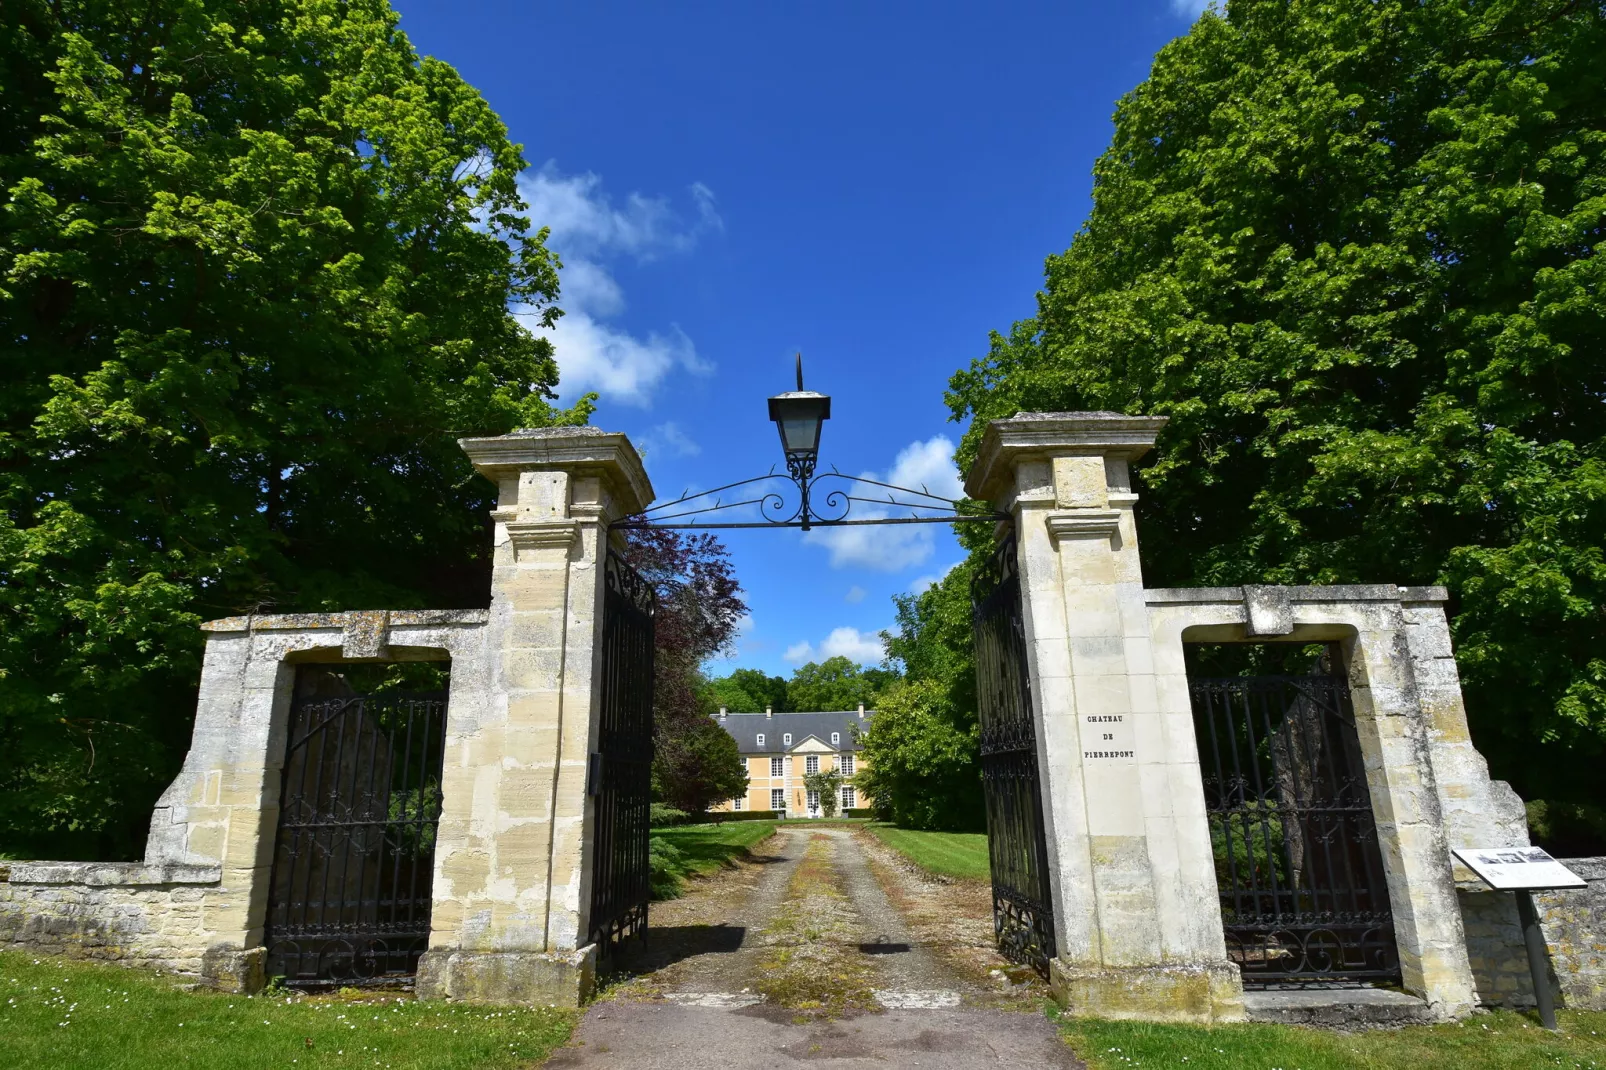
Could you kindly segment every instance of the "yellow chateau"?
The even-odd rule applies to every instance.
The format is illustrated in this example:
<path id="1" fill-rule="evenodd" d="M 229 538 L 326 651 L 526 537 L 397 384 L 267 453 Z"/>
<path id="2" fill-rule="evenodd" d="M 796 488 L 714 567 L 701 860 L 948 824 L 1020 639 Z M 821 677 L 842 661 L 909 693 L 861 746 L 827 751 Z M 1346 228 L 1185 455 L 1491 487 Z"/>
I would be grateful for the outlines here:
<path id="1" fill-rule="evenodd" d="M 859 760 L 858 734 L 868 728 L 870 716 L 861 704 L 856 712 L 729 713 L 722 708 L 716 719 L 735 739 L 750 779 L 746 797 L 726 801 L 713 808 L 720 811 L 767 810 L 780 811 L 789 817 L 823 817 L 820 798 L 805 787 L 805 775 L 837 769 L 843 776 L 837 803 L 837 813 L 870 805 L 855 785 L 856 774 L 864 768 Z"/>

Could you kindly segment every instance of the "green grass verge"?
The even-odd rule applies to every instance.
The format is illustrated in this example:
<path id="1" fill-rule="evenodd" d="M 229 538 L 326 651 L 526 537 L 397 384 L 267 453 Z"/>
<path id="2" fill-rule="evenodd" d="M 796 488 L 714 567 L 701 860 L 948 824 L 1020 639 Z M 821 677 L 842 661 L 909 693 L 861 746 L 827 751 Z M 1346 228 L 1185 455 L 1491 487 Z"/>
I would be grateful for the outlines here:
<path id="1" fill-rule="evenodd" d="M 522 1007 L 489 1007 L 417 1002 L 410 997 L 369 993 L 357 998 L 266 995 L 251 997 L 181 989 L 169 978 L 133 969 L 0 951 L 0 1066 L 44 1070 L 223 1070 L 359 1068 L 398 1070 L 494 1070 L 531 1067 L 568 1039 L 576 1018 L 570 1012 Z"/>
<path id="2" fill-rule="evenodd" d="M 923 868 L 940 875 L 971 879 L 988 879 L 990 875 L 987 836 L 983 833 L 958 833 L 909 830 L 882 823 L 871 823 L 868 827 L 870 832 Z"/>
<path id="3" fill-rule="evenodd" d="M 655 899 L 673 899 L 681 893 L 685 877 L 711 872 L 729 864 L 752 847 L 773 835 L 777 823 L 770 821 L 742 821 L 728 823 L 687 825 L 654 829 L 651 834 L 652 892 Z"/>
<path id="4" fill-rule="evenodd" d="M 1513 1012 L 1499 1012 L 1445 1025 L 1346 1033 L 1264 1024 L 1229 1025 L 1211 1028 L 1060 1018 L 1060 1030 L 1074 1051 L 1094 1070 L 1131 1070 L 1136 1067 L 1205 1070 L 1496 1070 L 1551 1068 L 1595 1070 L 1606 1066 L 1606 1012 L 1560 1012 L 1561 1034 L 1553 1034 L 1539 1027 L 1536 1020 Z"/>

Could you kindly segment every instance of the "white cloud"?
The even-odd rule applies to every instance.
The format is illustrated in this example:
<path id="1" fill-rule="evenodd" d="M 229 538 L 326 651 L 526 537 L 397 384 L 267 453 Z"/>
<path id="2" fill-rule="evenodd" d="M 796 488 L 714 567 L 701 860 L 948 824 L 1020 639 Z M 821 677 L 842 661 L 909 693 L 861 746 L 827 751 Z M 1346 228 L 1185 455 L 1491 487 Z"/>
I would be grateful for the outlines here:
<path id="1" fill-rule="evenodd" d="M 655 426 L 641 436 L 638 441 L 642 452 L 649 457 L 655 454 L 660 453 L 675 457 L 697 456 L 701 453 L 701 446 L 689 437 L 676 422 L 670 421 Z"/>
<path id="2" fill-rule="evenodd" d="M 856 604 L 862 602 L 867 595 L 867 591 L 863 588 L 857 585 L 853 585 L 845 594 L 844 599 L 848 604 Z"/>
<path id="3" fill-rule="evenodd" d="M 879 634 L 863 632 L 851 627 L 840 627 L 833 630 L 817 648 L 807 640 L 790 646 L 783 654 L 783 659 L 790 663 L 801 664 L 810 661 L 821 661 L 831 657 L 844 656 L 857 663 L 864 664 L 879 664 L 886 656 L 884 644 Z"/>
<path id="4" fill-rule="evenodd" d="M 520 179 L 520 191 L 529 206 L 533 225 L 551 228 L 549 243 L 562 259 L 560 303 L 566 313 L 553 328 L 544 328 L 531 308 L 515 308 L 536 335 L 550 338 L 557 353 L 563 398 L 571 399 L 591 389 L 602 393 L 604 401 L 648 409 L 659 386 L 677 369 L 694 374 L 710 374 L 713 365 L 698 356 L 694 343 L 678 326 L 648 332 L 644 337 L 606 321 L 621 314 L 626 306 L 624 295 L 604 260 L 623 254 L 644 263 L 667 253 L 688 253 L 704 233 L 723 228 L 711 189 L 698 182 L 688 188 L 693 210 L 689 219 L 664 198 L 632 193 L 616 206 L 595 173 L 563 175 L 550 160 L 541 170 Z"/>
<path id="5" fill-rule="evenodd" d="M 1212 0 L 1171 0 L 1171 7 L 1174 13 L 1193 19 L 1202 13 L 1209 5 Z"/>
<path id="6" fill-rule="evenodd" d="M 832 567 L 860 566 L 885 571 L 896 571 L 926 562 L 935 551 L 935 534 L 928 525 L 891 525 L 816 528 L 805 535 L 805 541 L 829 547 Z M 952 500 L 965 496 L 953 461 L 954 443 L 941 434 L 924 442 L 917 441 L 902 449 L 885 479 L 873 472 L 862 473 L 863 477 Z M 907 511 L 855 502 L 851 518 L 870 519 L 896 515 L 909 515 Z M 865 496 L 883 492 L 880 488 L 862 487 L 852 493 Z"/>
<path id="7" fill-rule="evenodd" d="M 549 244 L 560 253 L 590 257 L 618 251 L 646 261 L 668 252 L 688 252 L 705 232 L 724 229 L 713 192 L 699 181 L 688 188 L 695 214 L 688 220 L 664 197 L 650 197 L 634 191 L 617 207 L 602 189 L 602 177 L 592 172 L 565 176 L 551 160 L 538 171 L 520 179 L 520 192 L 528 205 L 533 225 L 552 229 Z"/>

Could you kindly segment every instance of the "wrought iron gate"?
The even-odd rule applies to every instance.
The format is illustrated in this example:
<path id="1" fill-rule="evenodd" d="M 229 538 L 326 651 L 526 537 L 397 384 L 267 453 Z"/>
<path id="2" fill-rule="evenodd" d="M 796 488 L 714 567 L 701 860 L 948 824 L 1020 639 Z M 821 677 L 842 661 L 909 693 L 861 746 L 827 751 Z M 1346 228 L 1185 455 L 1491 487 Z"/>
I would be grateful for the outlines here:
<path id="1" fill-rule="evenodd" d="M 631 937 L 646 934 L 651 872 L 648 855 L 653 745 L 654 622 L 656 597 L 653 587 L 611 549 L 606 556 L 601 672 L 601 706 L 597 750 L 590 755 L 587 792 L 594 798 L 594 847 L 588 936 L 604 959 Z"/>
<path id="2" fill-rule="evenodd" d="M 411 978 L 429 939 L 435 837 L 440 815 L 446 692 L 320 697 L 294 703 L 287 747 L 265 934 L 267 975 L 290 985 L 350 985 L 395 983 Z"/>
<path id="3" fill-rule="evenodd" d="M 1056 947 L 1036 746 L 1033 707 L 1023 623 L 1015 540 L 1010 537 L 998 548 L 987 569 L 973 580 L 972 599 L 983 780 L 994 903 L 995 935 L 1000 951 L 1012 960 L 1030 965 L 1046 977 Z"/>
<path id="4" fill-rule="evenodd" d="M 1348 687 L 1342 678 L 1329 675 L 1195 679 L 1190 687 L 1229 956 L 1240 966 L 1245 984 L 1327 981 L 1399 981 L 1400 973 L 1391 911 Z"/>

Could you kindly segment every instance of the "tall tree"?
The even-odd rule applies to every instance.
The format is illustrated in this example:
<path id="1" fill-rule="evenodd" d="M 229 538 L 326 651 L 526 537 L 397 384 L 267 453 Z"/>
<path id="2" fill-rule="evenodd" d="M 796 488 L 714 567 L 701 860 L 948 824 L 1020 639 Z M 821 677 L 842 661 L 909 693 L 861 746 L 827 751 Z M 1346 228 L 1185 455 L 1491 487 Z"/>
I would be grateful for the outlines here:
<path id="1" fill-rule="evenodd" d="M 758 669 L 738 668 L 726 676 L 710 679 L 707 691 L 707 702 L 710 710 L 724 708 L 731 712 L 754 713 L 768 709 L 783 713 L 791 708 L 787 703 L 787 680 L 780 676 L 768 676 Z"/>
<path id="2" fill-rule="evenodd" d="M 729 649 L 747 609 L 726 549 L 714 536 L 661 529 L 641 529 L 628 531 L 628 559 L 657 592 L 658 610 L 655 625 L 654 734 L 655 753 L 653 775 L 656 792 L 665 801 L 689 813 L 700 813 L 716 800 L 734 798 L 746 790 L 747 776 L 733 738 L 710 717 L 705 697 L 707 682 L 700 669 L 705 661 Z"/>
<path id="3" fill-rule="evenodd" d="M 101 0 L 14 0 L 0 21 L 0 691 L 0 851 L 82 857 L 138 855 L 151 802 L 175 770 L 188 742 L 203 619 L 242 611 L 473 605 L 486 601 L 488 487 L 471 473 L 453 436 L 585 420 L 590 402 L 560 413 L 549 404 L 558 375 L 551 348 L 509 312 L 520 305 L 545 324 L 556 319 L 557 264 L 523 215 L 515 178 L 526 163 L 486 101 L 446 64 L 416 55 L 385 0 L 154 0 L 133 6 Z"/>
<path id="4" fill-rule="evenodd" d="M 837 655 L 818 663 L 810 661 L 796 669 L 787 684 L 787 708 L 796 711 L 853 711 L 861 704 L 873 709 L 881 691 L 898 677 L 895 671 L 883 668 L 864 668 L 845 656 Z"/>
<path id="5" fill-rule="evenodd" d="M 1149 583 L 1447 583 L 1472 730 L 1495 771 L 1531 797 L 1598 794 L 1606 733 L 1606 461 L 1606 262 L 1600 256 L 1606 200 L 1606 8 L 1567 0 L 1328 0 L 1233 0 L 1158 53 L 1149 78 L 1119 102 L 1112 145 L 1096 164 L 1092 213 L 1065 253 L 1049 258 L 1036 316 L 993 338 L 990 352 L 951 380 L 954 416 L 974 418 L 960 461 L 973 459 L 983 423 L 1022 410 L 1107 409 L 1170 416 L 1152 464 L 1140 472 L 1144 570 Z"/>

